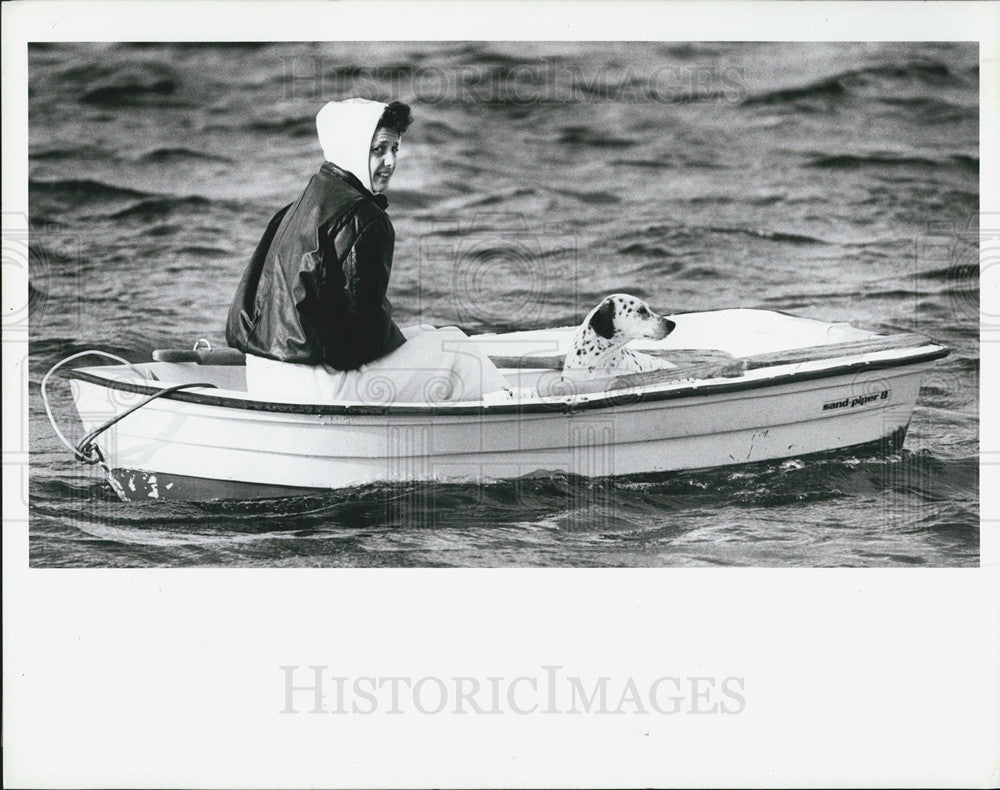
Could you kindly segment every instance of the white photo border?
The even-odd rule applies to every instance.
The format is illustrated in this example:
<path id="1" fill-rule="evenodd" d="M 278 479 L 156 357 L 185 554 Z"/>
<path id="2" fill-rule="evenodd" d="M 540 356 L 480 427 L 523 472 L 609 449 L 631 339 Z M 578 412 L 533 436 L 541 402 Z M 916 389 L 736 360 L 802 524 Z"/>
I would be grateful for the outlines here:
<path id="1" fill-rule="evenodd" d="M 994 786 L 1000 782 L 1000 528 L 999 338 L 981 338 L 981 565 L 975 569 L 221 570 L 212 569 L 62 570 L 28 568 L 26 335 L 3 337 L 4 516 L 3 545 L 5 784 L 18 787 L 577 786 Z M 987 3 L 581 2 L 238 3 L 206 2 L 16 2 L 3 4 L 3 212 L 27 214 L 27 43 L 32 41 L 551 40 L 979 41 L 981 64 L 981 174 L 1000 174 L 1000 5 Z M 513 715 L 284 715 L 283 666 L 322 665 L 343 676 L 537 676 L 546 665 L 587 677 L 744 677 L 745 708 L 735 716 Z M 983 268 L 982 310 L 1000 315 L 1000 271 Z M 1000 181 L 981 175 L 981 211 L 1000 218 Z M 26 289 L 10 288 L 5 266 L 3 311 L 28 303 Z"/>

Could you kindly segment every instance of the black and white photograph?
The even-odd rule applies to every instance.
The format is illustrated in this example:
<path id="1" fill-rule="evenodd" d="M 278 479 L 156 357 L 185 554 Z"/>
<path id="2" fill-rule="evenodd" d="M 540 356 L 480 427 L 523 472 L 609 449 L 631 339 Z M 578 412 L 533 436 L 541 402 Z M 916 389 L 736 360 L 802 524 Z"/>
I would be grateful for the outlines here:
<path id="1" fill-rule="evenodd" d="M 979 52 L 977 43 L 456 42 L 31 44 L 28 51 L 31 413 L 31 563 L 66 566 L 972 566 L 979 562 Z"/>
<path id="2" fill-rule="evenodd" d="M 987 3 L 537 2 L 191 3 L 3 3 L 4 661 L 5 785 L 29 787 L 995 786 L 1000 777 L 997 604 L 1000 207 L 996 187 L 1000 8 Z"/>

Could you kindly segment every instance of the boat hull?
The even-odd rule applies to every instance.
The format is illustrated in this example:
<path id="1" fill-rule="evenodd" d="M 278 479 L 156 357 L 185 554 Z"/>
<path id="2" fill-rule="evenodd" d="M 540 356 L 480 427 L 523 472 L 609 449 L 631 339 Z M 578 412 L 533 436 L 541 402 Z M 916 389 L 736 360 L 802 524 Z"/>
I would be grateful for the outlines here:
<path id="1" fill-rule="evenodd" d="M 133 469 L 116 468 L 108 470 L 108 480 L 123 501 L 172 500 L 191 501 L 276 499 L 322 495 L 337 489 L 277 485 L 195 477 L 183 475 L 150 472 Z M 821 452 L 795 456 L 796 461 L 811 462 L 840 458 L 863 458 L 884 457 L 900 451 L 904 444 L 908 426 L 904 426 L 893 433 L 873 442 Z M 659 479 L 673 474 L 696 473 L 703 470 L 682 470 L 673 473 L 669 472 L 651 473 Z M 741 468 L 752 468 L 754 464 L 733 464 Z M 480 480 L 476 483 L 493 482 L 489 480 Z M 766 464 L 770 461 L 762 461 L 756 464 Z"/>
<path id="2" fill-rule="evenodd" d="M 372 413 L 312 413 L 243 404 L 241 408 L 175 398 L 155 400 L 103 433 L 97 442 L 117 492 L 124 498 L 198 498 L 269 496 L 306 490 L 333 489 L 385 481 L 462 481 L 499 479 L 554 471 L 590 477 L 672 472 L 804 457 L 863 446 L 894 450 L 906 432 L 928 362 L 845 371 L 739 381 L 658 393 L 628 392 L 597 402 L 550 403 L 528 408 L 481 409 Z M 90 376 L 72 380 L 78 410 L 88 432 L 143 398 Z"/>

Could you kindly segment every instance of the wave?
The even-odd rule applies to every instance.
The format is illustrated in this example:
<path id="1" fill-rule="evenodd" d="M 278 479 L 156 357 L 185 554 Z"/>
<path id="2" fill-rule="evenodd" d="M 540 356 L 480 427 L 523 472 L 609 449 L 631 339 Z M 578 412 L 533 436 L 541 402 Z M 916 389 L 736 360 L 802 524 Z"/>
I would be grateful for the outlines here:
<path id="1" fill-rule="evenodd" d="M 957 203 L 959 208 L 965 208 L 967 214 L 978 215 L 980 197 L 979 193 L 971 190 L 955 189 L 950 189 L 941 192 L 936 202 L 943 207 L 954 208 Z"/>
<path id="2" fill-rule="evenodd" d="M 950 282 L 968 280 L 977 282 L 980 275 L 980 267 L 978 261 L 969 261 L 945 267 L 934 269 L 919 273 L 917 276 L 923 279 L 935 281 L 946 281 Z"/>
<path id="3" fill-rule="evenodd" d="M 661 500 L 671 500 L 674 506 L 691 506 L 723 501 L 740 506 L 775 506 L 831 498 L 836 499 L 857 495 L 868 495 L 874 490 L 918 490 L 929 496 L 940 496 L 945 490 L 974 491 L 978 486 L 978 458 L 939 459 L 926 450 L 914 452 L 905 449 L 894 455 L 861 457 L 838 450 L 827 457 L 766 462 L 734 468 L 668 475 L 640 475 L 622 483 L 623 487 L 642 490 L 648 502 L 659 505 Z"/>
<path id="4" fill-rule="evenodd" d="M 714 226 L 680 225 L 672 226 L 657 224 L 638 229 L 634 232 L 620 235 L 618 239 L 632 241 L 636 235 L 655 241 L 680 242 L 689 242 L 693 240 L 702 240 L 713 234 L 745 236 L 780 243 L 796 245 L 828 245 L 832 243 L 819 237 L 798 233 L 739 226 Z M 727 198 L 720 198 L 720 202 L 733 202 Z M 776 201 L 768 199 L 764 204 Z"/>
<path id="5" fill-rule="evenodd" d="M 700 58 L 718 57 L 723 51 L 721 47 L 710 43 L 702 42 L 686 42 L 660 45 L 656 50 L 659 54 L 669 59 L 684 60 L 690 60 Z"/>
<path id="6" fill-rule="evenodd" d="M 75 256 L 68 253 L 63 249 L 55 248 L 47 244 L 43 234 L 36 234 L 28 244 L 28 259 L 33 271 L 44 271 L 47 266 L 57 270 L 76 262 Z"/>
<path id="7" fill-rule="evenodd" d="M 483 43 L 470 43 L 462 46 L 455 54 L 464 60 L 467 65 L 488 66 L 511 69 L 533 65 L 540 62 L 537 58 L 509 54 L 486 48 Z"/>
<path id="8" fill-rule="evenodd" d="M 177 89 L 177 83 L 171 80 L 164 79 L 148 84 L 129 82 L 122 84 L 98 87 L 90 90 L 81 98 L 81 102 L 105 106 L 128 106 L 146 103 L 151 95 L 160 96 L 170 96 Z"/>
<path id="9" fill-rule="evenodd" d="M 457 515 L 462 524 L 490 525 L 492 529 L 555 517 L 564 511 L 565 503 L 611 503 L 622 520 L 644 521 L 642 517 L 725 506 L 745 509 L 839 500 L 885 490 L 914 495 L 926 501 L 940 501 L 978 488 L 978 458 L 940 459 L 927 452 L 904 451 L 888 457 L 859 457 L 841 452 L 826 458 L 769 462 L 703 472 L 660 473 L 591 479 L 559 472 L 541 472 L 514 480 L 485 481 L 478 484 L 442 483 L 390 483 L 273 499 L 194 502 L 116 503 L 108 488 L 96 482 L 32 481 L 31 504 L 54 516 L 83 498 L 108 501 L 109 507 L 97 521 L 118 527 L 165 528 L 185 534 L 195 522 L 199 532 L 307 531 L 344 527 L 394 529 L 404 526 L 443 526 Z M 578 519 L 576 526 L 588 530 L 595 526 L 587 519 Z M 954 518 L 939 523 L 949 530 L 958 523 Z M 261 514 L 268 514 L 267 525 L 261 524 Z M 962 521 L 961 525 L 974 525 L 976 520 Z"/>
<path id="10" fill-rule="evenodd" d="M 115 157 L 112 153 L 97 147 L 88 145 L 83 145 L 71 148 L 61 147 L 33 151 L 29 151 L 29 162 L 40 161 L 52 161 L 75 160 L 94 158 L 105 160 Z"/>
<path id="11" fill-rule="evenodd" d="M 596 148 L 627 148 L 634 145 L 635 141 L 629 138 L 617 137 L 609 133 L 605 133 L 586 126 L 575 126 L 562 127 L 558 141 L 562 144 L 588 146 Z"/>
<path id="12" fill-rule="evenodd" d="M 79 337 L 56 336 L 45 338 L 29 338 L 29 355 L 33 365 L 36 363 L 47 366 L 72 354 L 92 350 L 98 350 L 114 354 L 132 362 L 148 361 L 152 346 L 121 343 L 121 333 L 108 334 L 106 340 L 99 341 L 93 340 L 81 341 Z M 100 356 L 85 358 L 80 362 L 81 368 L 90 364 L 102 364 Z M 115 364 L 109 360 L 105 364 Z"/>
<path id="13" fill-rule="evenodd" d="M 450 142 L 456 140 L 462 139 L 464 135 L 461 131 L 441 120 L 434 120 L 424 123 L 421 127 L 421 131 L 427 136 L 428 142 L 437 144 Z"/>
<path id="14" fill-rule="evenodd" d="M 178 161 L 188 160 L 233 163 L 235 160 L 225 156 L 196 150 L 184 147 L 168 147 L 164 148 L 158 148 L 144 154 L 140 157 L 140 161 L 154 163 L 174 163 Z"/>
<path id="15" fill-rule="evenodd" d="M 916 81 L 928 86 L 939 87 L 943 84 L 965 85 L 964 79 L 952 73 L 945 63 L 929 60 L 916 60 L 901 64 L 882 64 L 859 69 L 847 70 L 801 85 L 769 90 L 747 96 L 740 104 L 747 106 L 793 104 L 801 104 L 812 100 L 837 101 L 877 80 L 886 81 Z"/>
<path id="16" fill-rule="evenodd" d="M 187 245 L 178 248 L 173 251 L 180 255 L 189 255 L 196 256 L 200 258 L 211 258 L 215 259 L 232 257 L 234 255 L 233 251 L 216 247 L 196 245 Z"/>
<path id="17" fill-rule="evenodd" d="M 614 166 L 620 166 L 659 170 L 664 169 L 675 169 L 679 166 L 678 163 L 667 159 L 652 158 L 647 160 L 637 160 L 623 159 L 613 160 L 610 164 Z"/>
<path id="18" fill-rule="evenodd" d="M 427 208 L 432 202 L 424 190 L 418 190 L 398 189 L 392 189 L 388 196 L 391 205 L 398 208 L 415 209 L 422 209 Z"/>
<path id="19" fill-rule="evenodd" d="M 163 223 L 148 228 L 144 231 L 147 236 L 152 237 L 166 237 L 185 234 L 189 229 L 187 225 L 183 223 Z"/>
<path id="20" fill-rule="evenodd" d="M 307 115 L 299 117 L 281 118 L 273 120 L 257 120 L 246 124 L 243 128 L 249 131 L 283 135 L 294 137 L 314 137 L 316 132 L 314 115 Z M 227 130 L 231 127 L 221 127 Z M 214 126 L 208 128 L 220 128 Z"/>
<path id="21" fill-rule="evenodd" d="M 121 107 L 157 105 L 174 96 L 181 86 L 180 78 L 172 69 L 161 63 L 148 62 L 125 64 L 86 86 L 80 99 L 81 103 L 104 107 Z"/>
<path id="22" fill-rule="evenodd" d="M 813 82 L 804 85 L 767 91 L 757 94 L 748 96 L 740 103 L 744 106 L 768 105 L 792 103 L 802 99 L 823 99 L 840 98 L 847 92 L 842 82 L 843 75 L 838 75 Z"/>
<path id="23" fill-rule="evenodd" d="M 29 280 L 27 287 L 28 305 L 29 313 L 33 312 L 45 304 L 49 298 L 49 294 L 44 290 L 38 287 Z"/>
<path id="24" fill-rule="evenodd" d="M 453 207 L 453 210 L 461 209 L 478 208 L 503 204 L 513 199 L 518 198 L 537 195 L 537 191 L 533 188 L 529 187 L 517 187 L 504 191 L 503 193 L 486 195 L 482 197 L 463 201 L 461 205 Z M 464 235 L 465 231 L 463 232 L 451 235 Z M 450 235 L 446 233 L 443 235 Z"/>
<path id="25" fill-rule="evenodd" d="M 849 295 L 854 298 L 864 300 L 874 300 L 889 299 L 906 301 L 914 299 L 914 294 L 913 290 L 899 289 L 877 290 L 873 290 L 866 288 L 858 288 Z"/>
<path id="26" fill-rule="evenodd" d="M 389 62 L 376 65 L 343 64 L 323 69 L 322 75 L 324 80 L 333 80 L 333 84 L 340 86 L 342 91 L 348 91 L 361 96 L 373 93 L 373 83 L 397 83 L 401 81 L 414 79 L 418 73 L 417 63 L 406 62 L 394 63 Z M 283 74 L 280 78 L 282 87 L 286 78 Z"/>
<path id="27" fill-rule="evenodd" d="M 747 206 L 770 206 L 788 201 L 788 193 L 764 193 L 760 194 L 714 194 L 693 196 L 684 200 L 687 205 L 694 206 L 715 206 L 735 204 Z"/>
<path id="28" fill-rule="evenodd" d="M 869 167 L 913 167 L 936 168 L 956 165 L 970 170 L 973 166 L 978 173 L 978 157 L 971 157 L 963 155 L 955 155 L 943 160 L 917 156 L 910 156 L 884 153 L 882 154 L 852 154 L 818 155 L 811 158 L 804 166 L 814 168 L 848 170 Z"/>
<path id="29" fill-rule="evenodd" d="M 940 459 L 925 449 L 917 452 L 904 452 L 901 459 L 905 467 L 898 471 L 890 468 L 885 470 L 890 473 L 886 482 L 893 490 L 910 492 L 916 494 L 926 501 L 939 501 L 954 493 L 971 492 L 978 490 L 979 484 L 979 457 L 948 459 Z"/>
<path id="30" fill-rule="evenodd" d="M 111 504 L 119 501 L 110 486 L 102 480 L 81 480 L 74 482 L 58 478 L 39 479 L 37 475 L 32 475 L 29 485 L 29 494 L 32 511 L 43 513 L 48 512 L 47 505 L 57 514 L 62 512 L 61 503 L 76 501 L 102 501 Z"/>
<path id="31" fill-rule="evenodd" d="M 949 366 L 959 371 L 978 373 L 980 370 L 981 361 L 979 355 L 979 338 L 978 333 L 975 336 L 977 342 L 969 346 L 972 350 L 965 352 L 956 348 L 952 349 L 953 353 Z"/>
<path id="32" fill-rule="evenodd" d="M 980 531 L 979 529 L 980 511 L 977 506 L 964 506 L 956 504 L 949 504 L 943 512 L 937 511 L 930 513 L 921 521 L 920 526 L 921 531 L 928 532 L 965 544 L 978 544 Z"/>
<path id="33" fill-rule="evenodd" d="M 176 197 L 163 196 L 144 200 L 127 208 L 104 216 L 110 219 L 118 220 L 125 219 L 137 219 L 145 221 L 158 219 L 169 216 L 175 212 L 194 209 L 203 209 L 210 206 L 217 207 L 219 203 L 200 196 L 194 196 Z"/>
<path id="34" fill-rule="evenodd" d="M 647 245 L 640 242 L 636 242 L 618 249 L 617 253 L 624 255 L 628 255 L 640 257 L 651 257 L 660 258 L 669 256 L 673 253 L 662 247 L 654 245 Z"/>
<path id="35" fill-rule="evenodd" d="M 735 227 L 711 226 L 704 229 L 713 233 L 743 235 L 779 242 L 783 242 L 795 244 L 827 244 L 828 242 L 818 238 L 802 234 L 777 231 L 769 231 L 758 229 Z"/>
<path id="36" fill-rule="evenodd" d="M 623 202 L 621 196 L 612 192 L 600 190 L 592 191 L 561 189 L 551 189 L 557 194 L 572 197 L 578 199 L 581 203 L 596 205 L 604 205 Z"/>
<path id="37" fill-rule="evenodd" d="M 915 60 L 900 65 L 890 63 L 851 72 L 856 75 L 866 75 L 883 77 L 902 80 L 916 78 L 927 83 L 938 84 L 943 81 L 954 80 L 955 76 L 947 65 L 939 61 L 927 59 L 929 60 Z"/>
<path id="38" fill-rule="evenodd" d="M 656 170 L 692 169 L 723 170 L 730 169 L 730 166 L 713 160 L 688 157 L 679 155 L 668 157 L 655 157 L 643 160 L 631 159 L 616 159 L 609 162 L 613 166 L 620 166 Z"/>
<path id="39" fill-rule="evenodd" d="M 978 117 L 978 107 L 959 105 L 942 99 L 929 96 L 885 96 L 878 99 L 881 103 L 893 107 L 897 107 L 914 113 L 919 116 L 918 120 L 936 123 L 960 121 L 966 120 L 975 121 Z"/>
<path id="40" fill-rule="evenodd" d="M 955 154 L 950 157 L 950 160 L 960 165 L 973 172 L 978 173 L 980 164 L 980 160 L 978 156 Z"/>
<path id="41" fill-rule="evenodd" d="M 51 180 L 29 179 L 29 201 L 48 200 L 75 204 L 81 202 L 128 200 L 152 198 L 154 194 L 125 187 L 117 186 L 90 179 L 67 179 Z"/>

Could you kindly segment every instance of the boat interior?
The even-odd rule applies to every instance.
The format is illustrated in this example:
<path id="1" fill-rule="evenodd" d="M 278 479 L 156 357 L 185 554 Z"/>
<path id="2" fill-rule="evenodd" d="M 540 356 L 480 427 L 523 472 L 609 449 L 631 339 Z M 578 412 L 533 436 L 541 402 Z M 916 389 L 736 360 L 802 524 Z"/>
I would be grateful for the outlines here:
<path id="1" fill-rule="evenodd" d="M 472 341 L 485 345 L 489 356 L 509 382 L 517 398 L 544 398 L 740 376 L 769 368 L 905 350 L 933 344 L 926 338 L 916 334 L 880 335 L 844 324 L 823 322 L 765 310 L 737 309 L 670 316 L 677 328 L 664 340 L 638 340 L 628 344 L 631 349 L 655 356 L 667 364 L 665 369 L 648 372 L 597 376 L 587 382 L 564 382 L 561 377 L 562 362 L 576 327 L 569 327 L 471 336 Z M 80 371 L 120 381 L 161 385 L 209 383 L 235 397 L 248 397 L 243 354 L 233 349 L 212 349 L 200 340 L 193 350 L 157 350 L 151 362 L 89 368 Z"/>

